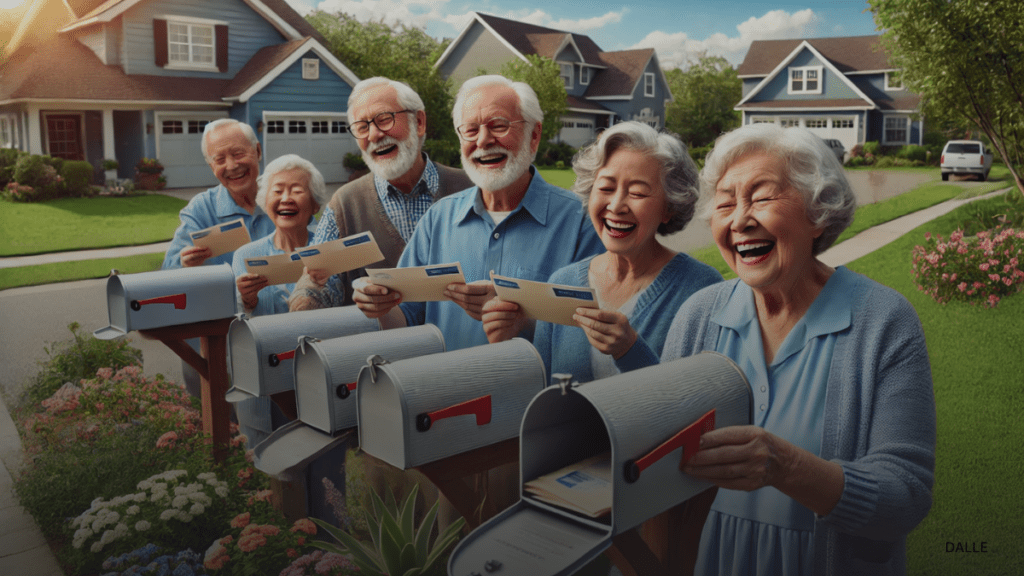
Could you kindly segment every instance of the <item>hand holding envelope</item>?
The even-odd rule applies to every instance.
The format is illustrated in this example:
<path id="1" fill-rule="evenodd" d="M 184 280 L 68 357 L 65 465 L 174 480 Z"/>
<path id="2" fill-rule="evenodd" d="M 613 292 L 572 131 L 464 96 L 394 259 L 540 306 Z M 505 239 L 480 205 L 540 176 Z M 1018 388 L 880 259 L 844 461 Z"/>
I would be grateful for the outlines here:
<path id="1" fill-rule="evenodd" d="M 201 230 L 189 233 L 194 246 L 207 247 L 213 252 L 207 257 L 214 257 L 231 252 L 251 241 L 250 235 L 241 218 L 234 221 L 217 225 Z"/>
<path id="2" fill-rule="evenodd" d="M 452 263 L 417 267 L 379 269 L 367 270 L 369 278 L 375 285 L 382 286 L 401 293 L 403 302 L 423 302 L 448 300 L 444 293 L 448 285 L 455 283 L 465 283 L 465 279 L 458 262 Z"/>
<path id="3" fill-rule="evenodd" d="M 331 276 L 366 266 L 383 260 L 384 256 L 370 232 L 364 232 L 297 251 L 304 266 L 311 270 L 319 269 Z"/>
<path id="4" fill-rule="evenodd" d="M 593 289 L 582 287 L 559 285 L 500 276 L 492 272 L 491 276 L 497 296 L 505 301 L 516 303 L 527 317 L 548 322 L 577 327 L 578 323 L 573 318 L 577 308 L 598 308 L 596 295 Z"/>
<path id="5" fill-rule="evenodd" d="M 289 254 L 284 254 L 245 259 L 245 266 L 248 273 L 267 277 L 267 285 L 271 285 L 295 283 L 301 277 L 304 266 L 297 252 Z"/>

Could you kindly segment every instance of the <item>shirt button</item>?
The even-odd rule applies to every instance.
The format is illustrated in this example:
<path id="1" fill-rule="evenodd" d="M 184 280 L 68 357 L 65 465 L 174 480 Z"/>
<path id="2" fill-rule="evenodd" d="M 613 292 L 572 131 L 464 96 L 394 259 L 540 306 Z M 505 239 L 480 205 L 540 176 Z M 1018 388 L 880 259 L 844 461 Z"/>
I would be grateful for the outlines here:
<path id="1" fill-rule="evenodd" d="M 496 232 L 493 234 L 493 238 L 495 239 L 499 239 L 500 235 L 500 233 Z"/>
<path id="2" fill-rule="evenodd" d="M 766 405 L 762 404 L 760 407 L 761 412 L 766 410 Z"/>
<path id="3" fill-rule="evenodd" d="M 760 387 L 761 392 L 765 392 L 766 390 L 766 386 L 761 386 L 761 389 Z"/>

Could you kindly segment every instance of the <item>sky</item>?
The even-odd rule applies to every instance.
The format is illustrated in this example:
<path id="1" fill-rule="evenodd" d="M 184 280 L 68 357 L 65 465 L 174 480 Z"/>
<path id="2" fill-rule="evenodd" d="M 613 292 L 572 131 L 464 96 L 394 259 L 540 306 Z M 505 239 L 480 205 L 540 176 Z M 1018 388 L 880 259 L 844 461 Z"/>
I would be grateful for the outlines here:
<path id="1" fill-rule="evenodd" d="M 384 19 L 387 23 L 401 23 L 422 28 L 435 38 L 455 38 L 471 20 L 473 10 L 539 25 L 588 35 L 605 51 L 652 47 L 656 50 L 664 68 L 680 66 L 702 53 L 724 57 L 735 66 L 741 62 L 752 40 L 870 35 L 877 33 L 866 0 L 839 0 L 791 3 L 720 0 L 689 1 L 685 0 L 642 0 L 635 2 L 596 0 L 562 0 L 558 2 L 535 0 L 479 0 L 471 2 L 459 0 L 287 0 L 301 15 L 317 8 L 329 12 L 345 12 L 363 21 Z"/>

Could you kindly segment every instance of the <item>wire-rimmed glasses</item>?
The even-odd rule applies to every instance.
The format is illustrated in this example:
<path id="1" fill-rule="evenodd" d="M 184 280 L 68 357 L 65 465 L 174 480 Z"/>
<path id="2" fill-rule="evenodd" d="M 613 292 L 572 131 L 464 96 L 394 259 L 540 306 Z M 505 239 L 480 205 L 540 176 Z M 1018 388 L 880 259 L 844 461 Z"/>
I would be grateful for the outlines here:
<path id="1" fill-rule="evenodd" d="M 528 122 L 525 120 L 519 120 L 511 121 L 507 119 L 499 117 L 495 117 L 482 124 L 473 122 L 462 124 L 456 129 L 460 137 L 464 140 L 469 141 L 473 141 L 478 138 L 481 126 L 485 126 L 490 134 L 497 138 L 501 138 L 508 134 L 511 128 L 512 124 Z"/>
<path id="2" fill-rule="evenodd" d="M 379 131 L 386 132 L 395 126 L 395 114 L 408 113 L 415 113 L 415 111 L 407 109 L 395 112 L 383 112 L 376 115 L 370 120 L 355 121 L 350 124 L 350 130 L 354 137 L 360 139 L 364 139 L 369 136 L 371 123 L 377 127 Z"/>

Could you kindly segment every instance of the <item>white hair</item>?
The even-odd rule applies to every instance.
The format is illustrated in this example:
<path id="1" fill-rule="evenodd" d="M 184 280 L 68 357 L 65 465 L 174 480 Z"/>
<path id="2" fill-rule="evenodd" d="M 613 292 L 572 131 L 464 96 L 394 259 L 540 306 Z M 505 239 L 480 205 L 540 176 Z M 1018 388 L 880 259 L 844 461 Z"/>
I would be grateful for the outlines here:
<path id="1" fill-rule="evenodd" d="M 507 87 L 513 90 L 518 98 L 518 110 L 523 119 L 528 121 L 527 133 L 531 132 L 535 126 L 543 121 L 543 113 L 535 91 L 527 84 L 523 82 L 515 82 L 503 76 L 497 75 L 485 75 L 472 78 L 465 81 L 458 91 L 453 109 L 453 121 L 456 129 L 462 124 L 464 104 L 467 98 L 481 88 L 495 85 Z"/>
<path id="2" fill-rule="evenodd" d="M 349 96 L 347 105 L 350 110 L 353 106 L 353 103 L 363 96 L 363 93 L 371 89 L 385 85 L 391 87 L 396 91 L 398 104 L 401 108 L 416 111 L 425 111 L 425 106 L 420 96 L 410 87 L 405 83 L 378 76 L 363 80 L 356 84 Z"/>
<path id="3" fill-rule="evenodd" d="M 308 189 L 317 207 L 314 212 L 325 206 L 331 197 L 327 190 L 322 174 L 311 162 L 295 154 L 286 154 L 271 161 L 266 167 L 259 179 L 257 195 L 255 201 L 257 205 L 266 211 L 266 205 L 269 183 L 273 176 L 280 172 L 293 169 L 300 169 L 308 174 Z"/>
<path id="4" fill-rule="evenodd" d="M 252 127 L 247 124 L 231 118 L 222 118 L 206 124 L 201 142 L 201 149 L 205 160 L 209 163 L 210 159 L 208 155 L 208 143 L 207 145 L 208 136 L 217 130 L 231 126 L 237 126 L 249 141 L 253 149 L 257 149 L 259 145 L 258 137 Z"/>

